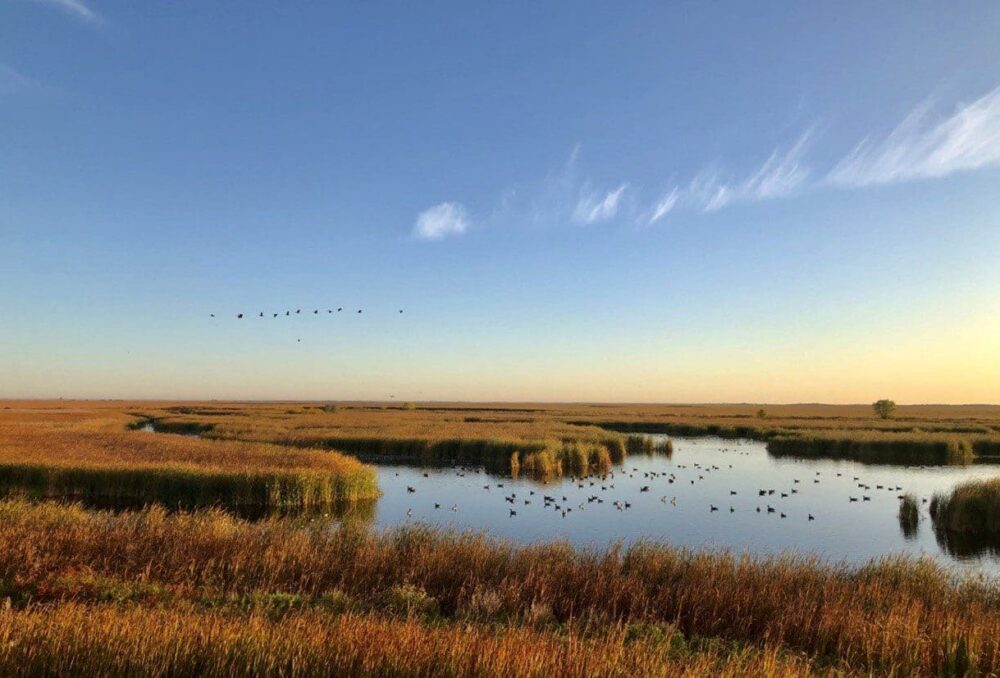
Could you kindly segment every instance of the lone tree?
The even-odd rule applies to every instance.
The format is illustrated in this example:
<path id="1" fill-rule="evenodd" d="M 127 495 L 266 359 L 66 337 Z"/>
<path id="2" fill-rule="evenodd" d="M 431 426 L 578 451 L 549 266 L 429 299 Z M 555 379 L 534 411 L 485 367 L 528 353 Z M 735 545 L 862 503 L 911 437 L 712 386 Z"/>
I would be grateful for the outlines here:
<path id="1" fill-rule="evenodd" d="M 887 399 L 880 399 L 872 404 L 872 407 L 876 415 L 882 419 L 887 419 L 891 417 L 896 408 L 896 405 L 894 401 Z"/>

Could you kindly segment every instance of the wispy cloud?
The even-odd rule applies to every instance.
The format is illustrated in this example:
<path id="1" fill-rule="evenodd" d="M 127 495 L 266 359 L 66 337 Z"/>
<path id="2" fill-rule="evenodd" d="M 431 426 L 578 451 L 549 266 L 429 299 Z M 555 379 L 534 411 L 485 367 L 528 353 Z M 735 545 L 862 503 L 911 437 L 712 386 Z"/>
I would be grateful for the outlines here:
<path id="1" fill-rule="evenodd" d="M 439 240 L 446 237 L 465 233 L 469 225 L 466 209 L 461 205 L 453 202 L 443 202 L 420 213 L 417 218 L 413 228 L 413 237 L 424 240 Z"/>
<path id="2" fill-rule="evenodd" d="M 1000 165 L 1000 86 L 977 100 L 959 107 L 952 115 L 935 122 L 928 121 L 931 105 L 926 102 L 915 109 L 882 141 L 876 142 L 866 139 L 832 169 L 827 178 L 833 184 L 851 187 L 857 187 L 939 177 L 958 172 Z"/>
<path id="3" fill-rule="evenodd" d="M 671 212 L 677 204 L 680 197 L 680 191 L 678 187 L 674 186 L 671 190 L 662 196 L 653 207 L 647 223 L 652 224 L 658 221 Z"/>
<path id="4" fill-rule="evenodd" d="M 790 195 L 802 188 L 811 174 L 810 168 L 804 164 L 803 160 L 813 134 L 810 128 L 788 149 L 775 149 L 765 161 L 751 174 L 744 179 L 728 182 L 721 180 L 718 170 L 707 170 L 697 174 L 686 190 L 686 202 L 691 206 L 709 212 L 717 210 L 737 201 L 754 201 L 767 200 Z"/>
<path id="5" fill-rule="evenodd" d="M 0 62 L 0 95 L 11 94 L 36 87 L 37 83 L 30 78 L 24 75 L 9 65 Z"/>
<path id="6" fill-rule="evenodd" d="M 88 6 L 81 0 L 32 0 L 35 2 L 49 6 L 60 10 L 67 14 L 86 22 L 97 24 L 103 24 L 104 22 L 102 17 Z"/>
<path id="7" fill-rule="evenodd" d="M 545 227 L 612 222 L 644 226 L 660 223 L 676 212 L 716 212 L 737 203 L 752 203 L 794 196 L 808 190 L 835 185 L 857 187 L 944 176 L 956 172 L 1000 165 L 1000 86 L 971 103 L 958 106 L 952 115 L 929 121 L 930 105 L 926 103 L 913 110 L 886 138 L 876 142 L 866 139 L 834 166 L 815 170 L 806 158 L 816 138 L 815 126 L 808 128 L 792 141 L 775 147 L 761 162 L 743 175 L 726 170 L 719 164 L 706 165 L 686 182 L 678 180 L 656 195 L 645 194 L 642 187 L 626 181 L 597 189 L 580 169 L 581 146 L 577 144 L 566 162 L 536 182 L 519 185 L 504 192 L 487 220 L 492 225 L 528 224 Z M 421 239 L 436 239 L 466 230 L 464 210 L 453 203 L 444 203 L 421 214 L 413 233 Z"/>
<path id="8" fill-rule="evenodd" d="M 605 193 L 592 191 L 585 187 L 584 192 L 579 199 L 573 213 L 573 218 L 577 223 L 588 224 L 604 221 L 614 218 L 618 212 L 621 199 L 628 187 L 628 183 L 623 183 L 616 188 Z"/>

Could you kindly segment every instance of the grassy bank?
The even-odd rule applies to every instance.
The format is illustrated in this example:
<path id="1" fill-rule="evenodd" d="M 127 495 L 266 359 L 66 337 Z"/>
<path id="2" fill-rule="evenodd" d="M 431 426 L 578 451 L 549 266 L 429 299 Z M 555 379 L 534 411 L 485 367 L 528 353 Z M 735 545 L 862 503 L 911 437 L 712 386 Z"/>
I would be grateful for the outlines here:
<path id="1" fill-rule="evenodd" d="M 369 438 L 331 437 L 321 441 L 324 446 L 345 451 L 362 459 L 394 463 L 415 463 L 425 465 L 479 465 L 494 473 L 517 475 L 523 474 L 540 479 L 556 478 L 565 475 L 583 476 L 590 474 L 604 474 L 625 458 L 625 443 L 620 437 L 606 437 L 596 440 L 517 440 L 457 438 L 443 439 Z M 313 440 L 302 441 L 291 438 L 284 442 L 291 444 L 313 444 Z"/>
<path id="2" fill-rule="evenodd" d="M 853 459 L 871 463 L 934 464 L 967 463 L 977 457 L 1000 456 L 1000 406 L 900 406 L 891 419 L 875 418 L 870 405 L 848 406 L 804 405 L 601 405 L 597 404 L 485 405 L 427 403 L 408 408 L 383 404 L 349 403 L 333 405 L 297 404 L 198 404 L 142 408 L 160 424 L 182 431 L 203 430 L 207 436 L 224 439 L 331 447 L 364 457 L 423 463 L 480 463 L 505 474 L 512 467 L 528 468 L 525 457 L 545 451 L 548 457 L 533 465 L 543 473 L 580 475 L 580 466 L 569 461 L 573 446 L 608 446 L 612 459 L 628 434 L 658 433 L 676 436 L 714 436 L 768 441 L 775 454 Z M 518 464 L 510 463 L 516 451 Z"/>
<path id="3" fill-rule="evenodd" d="M 191 466 L 153 465 L 81 465 L 0 463 L 0 494 L 28 496 L 35 499 L 54 498 L 133 506 L 156 501 L 170 507 L 189 508 L 216 506 L 234 508 L 302 509 L 333 506 L 339 503 L 377 498 L 378 490 L 374 475 L 370 472 L 337 473 L 308 470 L 261 469 L 238 471 Z"/>
<path id="4" fill-rule="evenodd" d="M 606 633 L 627 627 L 668 625 L 685 639 L 709 638 L 733 647 L 747 646 L 763 653 L 775 649 L 863 672 L 913 674 L 995 673 L 1000 669 L 1000 592 L 992 585 L 956 580 L 928 561 L 890 560 L 859 568 L 832 566 L 801 558 L 754 559 L 694 552 L 649 544 L 598 551 L 579 550 L 564 544 L 518 546 L 481 537 L 413 529 L 377 534 L 292 527 L 286 521 L 243 522 L 217 512 L 168 515 L 160 509 L 113 515 L 69 507 L 0 501 L 0 580 L 15 609 L 47 601 L 54 605 L 122 598 L 146 606 L 185 599 L 210 608 L 219 596 L 238 599 L 266 594 L 270 599 L 329 599 L 350 601 L 350 610 L 366 614 L 415 605 L 443 622 L 473 624 L 479 629 L 501 626 L 586 629 L 588 633 Z"/>
<path id="5" fill-rule="evenodd" d="M 156 434 L 123 430 L 132 419 L 125 417 L 87 418 L 69 422 L 56 417 L 28 420 L 0 417 L 0 493 L 25 495 L 36 498 L 69 498 L 99 503 L 162 503 L 168 506 L 190 508 L 218 505 L 233 508 L 251 507 L 289 509 L 331 506 L 346 502 L 375 499 L 379 496 L 375 471 L 355 459 L 334 452 Z"/>
<path id="6" fill-rule="evenodd" d="M 978 481 L 972 481 L 958 485 L 949 495 L 934 495 L 930 505 L 931 516 L 936 529 L 952 533 L 988 537 L 996 544 L 1000 539 L 1000 478 Z"/>
<path id="7" fill-rule="evenodd" d="M 956 434 L 932 434 L 869 432 L 858 431 L 833 433 L 822 436 L 779 436 L 768 439 L 767 448 L 770 455 L 812 458 L 845 459 L 875 464 L 939 465 L 971 463 L 975 458 L 971 441 Z"/>

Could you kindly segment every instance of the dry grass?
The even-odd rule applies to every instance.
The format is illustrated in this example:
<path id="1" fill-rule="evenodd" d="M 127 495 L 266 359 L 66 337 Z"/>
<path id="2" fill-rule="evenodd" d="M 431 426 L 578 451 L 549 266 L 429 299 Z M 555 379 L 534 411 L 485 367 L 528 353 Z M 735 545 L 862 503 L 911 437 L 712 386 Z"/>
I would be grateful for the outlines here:
<path id="1" fill-rule="evenodd" d="M 1000 477 L 986 480 L 971 481 L 958 485 L 947 495 L 937 495 L 932 499 L 930 510 L 935 528 L 953 533 L 990 537 L 995 541 L 1000 535 Z"/>
<path id="2" fill-rule="evenodd" d="M 708 648 L 690 651 L 670 633 L 633 637 L 625 630 L 616 630 L 593 637 L 520 627 L 491 628 L 469 625 L 429 626 L 413 619 L 389 619 L 348 613 L 334 616 L 310 611 L 270 615 L 263 614 L 235 615 L 195 609 L 173 610 L 114 605 L 71 604 L 0 613 L 0 671 L 6 675 L 170 676 L 183 675 L 216 676 L 251 675 L 313 676 L 606 676 L 669 675 L 700 676 L 790 676 L 810 673 L 810 662 L 773 649 Z"/>
<path id="3" fill-rule="evenodd" d="M 203 440 L 180 436 L 158 436 L 145 432 L 124 430 L 132 418 L 119 411 L 23 412 L 16 410 L 0 410 L 0 491 L 19 492 L 34 496 L 144 502 L 157 501 L 173 506 L 193 507 L 217 504 L 228 506 L 309 507 L 379 497 L 374 470 L 347 456 L 328 451 L 298 449 L 269 444 Z"/>
<path id="4" fill-rule="evenodd" d="M 478 443 L 497 449 L 500 457 L 533 445 L 538 449 L 555 449 L 569 442 L 593 446 L 606 445 L 614 453 L 622 438 L 609 437 L 609 433 L 660 432 L 672 435 L 714 435 L 774 441 L 773 450 L 803 456 L 845 457 L 873 463 L 967 463 L 976 455 L 998 454 L 1000 447 L 1000 406 L 900 406 L 891 420 L 876 418 L 869 405 L 849 406 L 805 405 L 766 406 L 766 417 L 760 418 L 758 405 L 489 405 L 423 404 L 413 410 L 372 404 L 340 404 L 332 413 L 319 404 L 171 405 L 156 410 L 166 421 L 209 428 L 212 437 L 308 445 L 326 445 L 352 453 L 421 458 L 421 450 L 441 445 L 445 456 L 459 457 L 463 443 L 471 449 Z"/>
<path id="5" fill-rule="evenodd" d="M 612 629 L 627 625 L 671 625 L 686 638 L 707 638 L 764 649 L 778 648 L 863 671 L 903 674 L 955 674 L 966 668 L 985 675 L 1000 671 L 1000 591 L 991 585 L 955 581 L 944 571 L 927 561 L 891 560 L 854 570 L 791 557 L 759 560 L 646 545 L 596 552 L 581 551 L 564 544 L 523 547 L 475 536 L 445 534 L 421 529 L 397 531 L 384 535 L 294 527 L 285 521 L 243 522 L 217 512 L 171 515 L 157 509 L 118 515 L 52 505 L 32 505 L 16 501 L 0 503 L 0 578 L 14 604 L 124 599 L 147 605 L 176 599 L 210 602 L 264 594 L 317 600 L 346 597 L 357 612 L 383 612 L 409 606 L 450 620 L 479 625 L 549 626 L 563 624 L 590 629 Z"/>

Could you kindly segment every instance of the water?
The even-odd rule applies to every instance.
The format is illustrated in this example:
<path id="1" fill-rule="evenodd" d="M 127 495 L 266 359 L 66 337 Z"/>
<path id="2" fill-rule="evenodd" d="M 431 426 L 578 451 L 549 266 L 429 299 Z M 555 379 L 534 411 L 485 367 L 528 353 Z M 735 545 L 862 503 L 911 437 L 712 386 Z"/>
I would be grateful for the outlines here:
<path id="1" fill-rule="evenodd" d="M 876 466 L 840 460 L 801 460 L 769 457 L 764 443 L 710 438 L 674 438 L 673 457 L 630 457 L 606 482 L 583 480 L 584 488 L 568 479 L 543 484 L 528 479 L 510 480 L 474 470 L 379 465 L 379 483 L 384 495 L 375 505 L 373 523 L 376 528 L 415 524 L 476 531 L 523 542 L 566 540 L 578 545 L 595 546 L 651 540 L 680 546 L 766 555 L 793 552 L 814 555 L 829 561 L 859 563 L 885 555 L 901 553 L 931 557 L 965 572 L 1000 575 L 1000 557 L 978 544 L 941 544 L 932 529 L 928 509 L 930 497 L 964 480 L 998 475 L 1000 467 L 983 465 L 924 467 Z M 913 493 L 920 503 L 922 519 L 915 534 L 905 535 L 898 520 L 899 494 Z M 543 494 L 555 497 L 560 510 L 544 506 Z M 613 502 L 630 502 L 631 508 L 618 511 Z M 774 495 L 759 497 L 760 489 L 775 489 Z M 651 471 L 662 475 L 656 479 L 643 476 Z M 596 494 L 604 503 L 586 501 Z M 504 499 L 516 493 L 513 505 Z M 858 487 L 859 482 L 870 486 L 869 491 Z M 573 509 L 563 516 L 561 508 Z"/>

